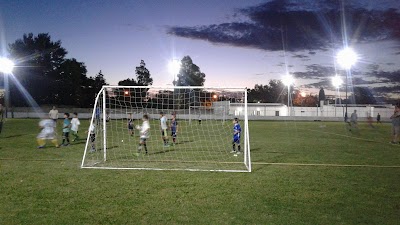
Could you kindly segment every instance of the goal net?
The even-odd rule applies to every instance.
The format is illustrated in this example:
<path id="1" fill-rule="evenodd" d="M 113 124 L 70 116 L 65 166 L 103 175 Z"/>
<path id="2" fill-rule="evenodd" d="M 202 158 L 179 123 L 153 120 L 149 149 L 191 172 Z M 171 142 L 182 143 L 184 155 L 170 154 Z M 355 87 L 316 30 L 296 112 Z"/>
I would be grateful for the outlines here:
<path id="1" fill-rule="evenodd" d="M 170 87 L 134 86 L 103 86 L 96 97 L 81 166 L 83 168 L 112 169 L 178 170 L 203 171 L 250 172 L 251 168 L 249 136 L 247 109 L 247 92 L 245 88 Z M 233 145 L 234 133 L 234 118 L 238 118 L 241 129 L 237 143 Z M 238 117 L 230 109 L 230 103 L 241 104 L 244 113 Z M 146 124 L 151 127 L 145 132 Z M 166 125 L 162 124 L 166 119 Z"/>

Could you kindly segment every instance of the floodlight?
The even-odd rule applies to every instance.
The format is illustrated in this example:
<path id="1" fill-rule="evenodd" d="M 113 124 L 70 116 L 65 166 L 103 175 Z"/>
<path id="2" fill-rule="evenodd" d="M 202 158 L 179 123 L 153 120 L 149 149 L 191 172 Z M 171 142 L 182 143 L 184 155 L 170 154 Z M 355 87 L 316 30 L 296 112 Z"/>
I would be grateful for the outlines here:
<path id="1" fill-rule="evenodd" d="M 285 86 L 289 86 L 293 84 L 294 82 L 294 78 L 290 75 L 285 75 L 282 79 L 282 81 Z"/>
<path id="2" fill-rule="evenodd" d="M 215 94 L 213 96 L 214 99 L 217 99 L 218 96 Z"/>
<path id="3" fill-rule="evenodd" d="M 337 88 L 338 88 L 343 84 L 343 80 L 338 76 L 334 76 L 336 77 L 332 77 L 332 85 Z"/>
<path id="4" fill-rule="evenodd" d="M 301 92 L 300 94 L 302 97 L 306 97 L 306 93 L 305 92 Z"/>
<path id="5" fill-rule="evenodd" d="M 171 60 L 168 65 L 169 70 L 171 74 L 177 74 L 179 72 L 181 65 L 180 61 L 175 59 L 173 60 Z"/>
<path id="6" fill-rule="evenodd" d="M 337 61 L 339 65 L 346 69 L 350 69 L 357 61 L 358 60 L 358 56 L 352 49 L 347 47 L 338 52 L 337 57 Z"/>
<path id="7" fill-rule="evenodd" d="M 7 74 L 11 74 L 13 70 L 14 66 L 14 64 L 10 59 L 2 57 L 0 57 L 0 72 L 7 73 Z"/>

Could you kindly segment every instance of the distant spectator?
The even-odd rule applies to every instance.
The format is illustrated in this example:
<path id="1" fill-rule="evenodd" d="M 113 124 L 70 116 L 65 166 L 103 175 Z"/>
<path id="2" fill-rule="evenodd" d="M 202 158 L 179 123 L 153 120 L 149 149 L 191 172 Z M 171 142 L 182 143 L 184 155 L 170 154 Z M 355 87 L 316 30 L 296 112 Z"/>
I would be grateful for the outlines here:
<path id="1" fill-rule="evenodd" d="M 381 116 L 378 112 L 377 116 L 376 120 L 377 118 L 377 123 L 381 123 Z"/>
<path id="2" fill-rule="evenodd" d="M 372 128 L 375 128 L 373 124 L 373 120 L 372 116 L 368 115 L 367 120 L 368 126 Z"/>
<path id="3" fill-rule="evenodd" d="M 4 116 L 3 114 L 4 112 L 4 106 L 3 108 L 2 104 L 0 104 L 0 121 L 2 121 Z"/>
<path id="4" fill-rule="evenodd" d="M 54 122 L 55 127 L 56 126 L 58 118 L 59 118 L 59 114 L 58 116 L 59 113 L 57 109 L 56 110 L 56 106 L 52 106 L 54 107 L 50 110 L 49 114 L 50 120 L 51 118 Z"/>
<path id="5" fill-rule="evenodd" d="M 392 139 L 391 143 L 394 144 L 399 144 L 399 140 L 400 126 L 400 107 L 398 106 L 396 106 L 393 114 L 390 118 L 392 121 Z"/>
<path id="6" fill-rule="evenodd" d="M 3 125 L 3 121 L 4 115 L 3 116 L 4 109 L 1 103 L 0 105 L 0 133 L 1 135 Z"/>
<path id="7" fill-rule="evenodd" d="M 357 128 L 358 118 L 357 114 L 357 110 L 353 110 L 355 111 L 351 114 L 350 119 L 350 127 L 351 125 L 350 131 L 351 129 L 355 129 Z"/>

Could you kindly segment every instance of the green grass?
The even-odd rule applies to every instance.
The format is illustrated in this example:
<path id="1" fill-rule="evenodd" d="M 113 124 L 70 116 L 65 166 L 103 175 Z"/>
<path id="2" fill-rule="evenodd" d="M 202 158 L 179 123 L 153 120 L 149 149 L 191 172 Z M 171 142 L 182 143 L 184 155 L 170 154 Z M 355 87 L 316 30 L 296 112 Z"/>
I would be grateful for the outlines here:
<path id="1" fill-rule="evenodd" d="M 80 169 L 84 146 L 83 141 L 64 148 L 49 147 L 42 150 L 36 149 L 35 138 L 39 130 L 36 125 L 38 121 L 13 119 L 6 122 L 0 137 L 0 224 L 399 224 L 400 212 L 400 146 L 390 145 L 390 124 L 381 124 L 375 129 L 368 128 L 366 124 L 361 124 L 358 131 L 348 132 L 343 123 L 325 122 L 266 122 L 258 121 L 250 122 L 250 128 L 253 169 L 252 173 L 195 172 L 181 171 L 103 170 Z M 83 121 L 82 130 L 88 125 L 87 121 Z"/>

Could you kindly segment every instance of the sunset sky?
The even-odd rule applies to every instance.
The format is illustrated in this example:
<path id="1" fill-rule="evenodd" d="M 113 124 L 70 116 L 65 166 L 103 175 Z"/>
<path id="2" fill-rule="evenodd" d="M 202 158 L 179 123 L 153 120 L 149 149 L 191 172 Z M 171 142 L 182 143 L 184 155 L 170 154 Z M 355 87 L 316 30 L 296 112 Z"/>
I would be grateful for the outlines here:
<path id="1" fill-rule="evenodd" d="M 68 52 L 67 58 L 75 58 L 87 66 L 89 76 L 94 76 L 101 70 L 110 84 L 116 84 L 121 80 L 134 77 L 134 70 L 143 58 L 154 80 L 154 85 L 171 85 L 174 77 L 168 70 L 168 61 L 189 55 L 206 75 L 205 86 L 243 86 L 252 88 L 256 84 L 266 84 L 272 79 L 279 79 L 288 72 L 296 78 L 295 87 L 314 94 L 320 87 L 333 91 L 330 79 L 335 73 L 344 74 L 341 68 L 335 65 L 336 52 L 343 47 L 343 17 L 345 20 L 348 43 L 357 53 L 360 59 L 353 67 L 353 85 L 368 86 L 377 95 L 400 93 L 400 0 L 355 0 L 342 6 L 340 1 L 334 0 L 313 1 L 277 0 L 196 0 L 104 1 L 66 0 L 49 1 L 45 0 L 28 1 L 18 0 L 0 0 L 0 47 L 2 55 L 7 55 L 7 45 L 22 37 L 24 33 L 49 33 L 53 41 L 60 40 Z"/>

